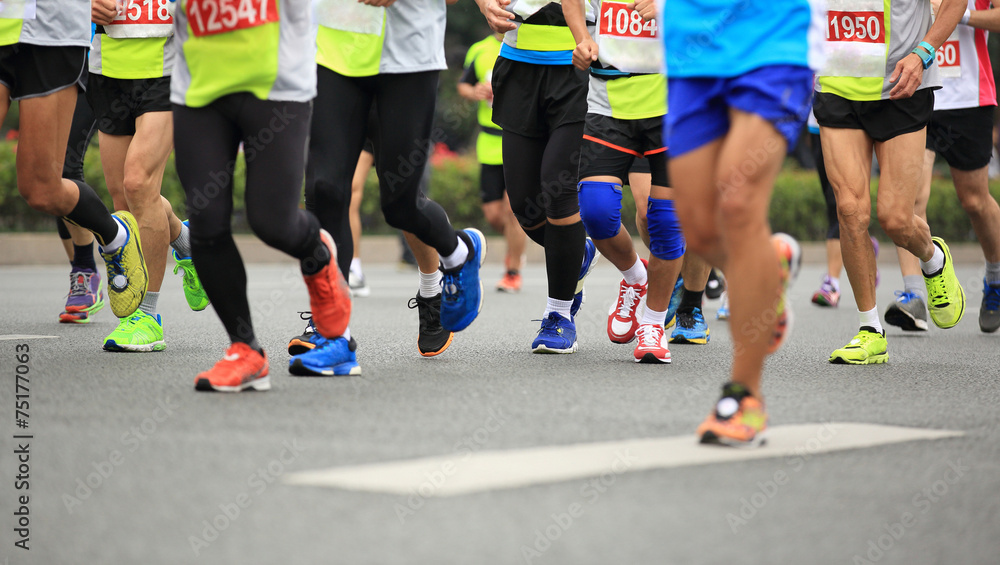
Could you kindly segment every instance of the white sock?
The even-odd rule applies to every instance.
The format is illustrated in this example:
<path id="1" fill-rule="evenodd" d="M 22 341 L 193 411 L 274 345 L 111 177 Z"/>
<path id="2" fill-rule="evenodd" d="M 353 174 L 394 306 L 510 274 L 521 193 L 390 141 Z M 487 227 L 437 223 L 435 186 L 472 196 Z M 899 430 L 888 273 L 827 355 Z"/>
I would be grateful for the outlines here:
<path id="1" fill-rule="evenodd" d="M 568 320 L 572 320 L 571 310 L 572 300 L 560 300 L 549 297 L 548 296 L 546 308 L 543 314 L 543 318 L 552 312 L 556 312 Z"/>
<path id="2" fill-rule="evenodd" d="M 904 285 L 904 290 L 912 293 L 921 298 L 921 299 L 926 305 L 927 299 L 927 295 L 925 279 L 922 275 L 906 275 L 903 277 Z"/>
<path id="3" fill-rule="evenodd" d="M 875 329 L 876 332 L 881 333 L 884 331 L 880 322 L 877 306 L 869 311 L 859 311 L 860 326 L 863 327 L 867 326 Z"/>
<path id="4" fill-rule="evenodd" d="M 1000 284 L 1000 263 L 995 263 L 987 262 L 986 267 L 985 276 L 987 283 L 994 286 Z"/>
<path id="5" fill-rule="evenodd" d="M 629 269 L 621 272 L 627 285 L 645 285 L 647 282 L 647 271 L 646 267 L 638 256 L 635 262 Z"/>
<path id="6" fill-rule="evenodd" d="M 449 270 L 461 266 L 466 260 L 469 254 L 469 250 L 467 245 L 463 239 L 459 236 L 457 248 L 449 255 L 440 257 L 440 261 L 445 270 Z"/>
<path id="7" fill-rule="evenodd" d="M 113 253 L 121 248 L 127 242 L 128 233 L 121 220 L 116 217 L 113 217 L 118 224 L 118 232 L 114 239 L 106 245 L 101 247 L 101 252 L 107 254 Z"/>
<path id="8" fill-rule="evenodd" d="M 170 243 L 171 247 L 176 251 L 178 256 L 182 259 L 187 259 L 191 257 L 190 232 L 188 226 L 182 223 L 180 233 L 177 238 Z"/>
<path id="9" fill-rule="evenodd" d="M 157 306 L 158 298 L 160 293 L 158 292 L 147 291 L 144 298 L 140 304 L 139 309 L 150 316 L 156 317 Z"/>
<path id="10" fill-rule="evenodd" d="M 922 272 L 926 275 L 931 275 L 941 270 L 944 265 L 945 256 L 941 248 L 934 244 L 934 253 L 931 259 L 926 262 L 921 261 L 920 263 Z"/>
<path id="11" fill-rule="evenodd" d="M 440 270 L 435 270 L 431 273 L 423 273 L 418 270 L 419 276 L 419 288 L 418 293 L 421 297 L 430 298 L 441 294 L 441 286 L 442 274 Z"/>
<path id="12" fill-rule="evenodd" d="M 349 271 L 354 273 L 358 275 L 362 275 L 362 268 L 361 259 L 358 257 L 354 257 L 351 262 Z"/>
<path id="13" fill-rule="evenodd" d="M 640 321 L 640 325 L 645 325 L 650 324 L 663 326 L 666 321 L 666 311 L 654 311 L 647 306 L 645 308 Z"/>
<path id="14" fill-rule="evenodd" d="M 351 338 L 351 334 L 348 326 L 345 330 L 344 334 L 341 336 L 349 342 Z"/>

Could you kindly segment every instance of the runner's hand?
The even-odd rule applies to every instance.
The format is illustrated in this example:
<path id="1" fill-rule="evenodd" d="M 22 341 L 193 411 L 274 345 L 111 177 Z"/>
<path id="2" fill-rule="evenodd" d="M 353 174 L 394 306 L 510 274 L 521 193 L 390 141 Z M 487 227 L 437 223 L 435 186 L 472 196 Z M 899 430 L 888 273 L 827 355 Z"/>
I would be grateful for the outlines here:
<path id="1" fill-rule="evenodd" d="M 480 82 L 475 85 L 474 90 L 475 95 L 478 100 L 491 100 L 493 97 L 493 92 L 491 84 L 488 82 Z"/>
<path id="2" fill-rule="evenodd" d="M 896 83 L 890 92 L 890 99 L 895 100 L 908 98 L 913 95 L 922 82 L 923 66 L 921 58 L 916 53 L 911 53 L 899 61 L 889 79 L 889 83 Z"/>
<path id="3" fill-rule="evenodd" d="M 656 16 L 656 0 L 636 0 L 635 2 L 630 3 L 627 7 L 639 13 L 644 21 L 652 21 Z"/>
<path id="4" fill-rule="evenodd" d="M 492 30 L 498 33 L 505 33 L 516 28 L 515 24 L 512 20 L 513 14 L 505 9 L 510 3 L 510 0 L 482 0 L 480 4 L 480 8 L 487 20 L 488 24 Z"/>
<path id="5" fill-rule="evenodd" d="M 592 63 L 598 59 L 598 46 L 589 35 L 579 43 L 574 50 L 572 56 L 574 66 L 581 70 L 586 70 L 590 67 Z"/>
<path id="6" fill-rule="evenodd" d="M 357 0 L 361 3 L 372 6 L 381 7 L 388 7 L 395 3 L 396 0 Z"/>
<path id="7" fill-rule="evenodd" d="M 107 25 L 111 24 L 118 14 L 116 0 L 92 0 L 92 22 L 98 25 Z"/>

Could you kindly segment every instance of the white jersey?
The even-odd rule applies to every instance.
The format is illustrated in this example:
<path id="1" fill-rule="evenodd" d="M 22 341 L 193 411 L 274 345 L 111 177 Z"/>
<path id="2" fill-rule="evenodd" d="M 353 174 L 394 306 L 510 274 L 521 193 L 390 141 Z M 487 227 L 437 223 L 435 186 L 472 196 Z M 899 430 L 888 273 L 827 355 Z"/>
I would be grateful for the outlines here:
<path id="1" fill-rule="evenodd" d="M 997 105 L 995 84 L 987 48 L 987 31 L 960 24 L 937 52 L 935 65 L 939 67 L 942 80 L 942 88 L 935 93 L 935 110 L 948 110 Z M 969 10 L 985 10 L 990 8 L 990 0 L 968 0 Z"/>
<path id="2" fill-rule="evenodd" d="M 1 0 L 0 8 L 0 44 L 22 43 L 43 46 L 53 46 L 66 47 L 71 46 L 90 47 L 90 34 L 91 7 L 89 0 Z"/>

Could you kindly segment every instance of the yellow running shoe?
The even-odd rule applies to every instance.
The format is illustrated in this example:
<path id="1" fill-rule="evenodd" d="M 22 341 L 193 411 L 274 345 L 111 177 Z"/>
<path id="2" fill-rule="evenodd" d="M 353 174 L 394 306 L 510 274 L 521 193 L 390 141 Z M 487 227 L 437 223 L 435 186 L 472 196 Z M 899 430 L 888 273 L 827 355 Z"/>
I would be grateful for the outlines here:
<path id="1" fill-rule="evenodd" d="M 866 326 L 861 328 L 859 332 L 852 341 L 843 347 L 834 351 L 831 355 L 829 361 L 835 364 L 851 364 L 860 365 L 885 363 L 888 361 L 887 342 L 884 335 L 884 331 L 880 333 L 870 327 Z"/>
<path id="2" fill-rule="evenodd" d="M 101 253 L 107 265 L 107 291 L 113 313 L 119 318 L 126 318 L 136 311 L 144 298 L 148 283 L 148 274 L 141 247 L 138 225 L 135 219 L 129 212 L 121 211 L 111 215 L 128 230 L 126 243 L 119 249 L 109 254 L 105 254 L 102 248 Z"/>
<path id="3" fill-rule="evenodd" d="M 946 329 L 954 327 L 963 317 L 966 301 L 964 292 L 954 270 L 952 258 L 947 244 L 940 237 L 933 237 L 932 240 L 945 254 L 944 267 L 937 273 L 931 276 L 923 275 L 928 295 L 928 309 L 931 318 L 939 328 Z"/>
<path id="4" fill-rule="evenodd" d="M 105 339 L 103 347 L 106 351 L 127 352 L 143 352 L 162 351 L 166 349 L 161 319 L 159 315 L 154 317 L 141 310 L 138 310 L 128 317 L 120 319 L 117 328 Z"/>

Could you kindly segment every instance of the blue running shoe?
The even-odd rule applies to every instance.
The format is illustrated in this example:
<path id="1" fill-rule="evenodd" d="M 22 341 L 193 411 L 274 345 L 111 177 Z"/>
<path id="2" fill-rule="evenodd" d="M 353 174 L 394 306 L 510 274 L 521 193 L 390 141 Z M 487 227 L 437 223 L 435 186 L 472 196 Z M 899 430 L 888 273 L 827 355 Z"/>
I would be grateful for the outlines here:
<path id="1" fill-rule="evenodd" d="M 1000 285 L 990 285 L 984 277 L 984 293 L 981 307 L 979 320 L 981 331 L 987 333 L 994 333 L 1000 326 Z"/>
<path id="2" fill-rule="evenodd" d="M 587 237 L 585 241 L 585 253 L 583 262 L 578 280 L 578 283 L 571 307 L 571 315 L 575 317 L 579 311 L 584 301 L 584 280 L 595 267 L 600 254 L 591 238 Z"/>
<path id="3" fill-rule="evenodd" d="M 361 369 L 357 361 L 356 355 L 357 343 L 353 338 L 349 341 L 342 337 L 331 340 L 323 337 L 317 332 L 312 335 L 313 349 L 291 358 L 289 364 L 289 371 L 292 375 L 303 376 L 330 376 L 361 375 Z"/>
<path id="4" fill-rule="evenodd" d="M 720 306 L 717 311 L 716 319 L 719 320 L 725 321 L 729 319 L 730 313 L 728 299 L 728 295 L 725 291 L 722 296 L 722 302 Z"/>
<path id="5" fill-rule="evenodd" d="M 671 328 L 675 323 L 675 317 L 683 295 L 683 277 L 678 275 L 670 300 L 666 314 L 666 321 L 665 328 Z"/>
<path id="6" fill-rule="evenodd" d="M 541 322 L 541 327 L 532 344 L 532 353 L 554 353 L 569 354 L 575 352 L 577 348 L 575 324 L 556 312 L 550 312 Z"/>
<path id="7" fill-rule="evenodd" d="M 479 274 L 480 268 L 485 260 L 486 250 L 486 239 L 478 229 L 468 228 L 458 233 L 470 250 L 468 257 L 462 266 L 451 270 L 443 270 L 441 307 L 440 314 L 442 328 L 452 332 L 457 332 L 465 329 L 475 320 L 482 306 L 483 287 Z"/>
<path id="8" fill-rule="evenodd" d="M 710 331 L 704 318 L 702 310 L 699 306 L 690 311 L 678 311 L 676 317 L 676 325 L 670 339 L 670 343 L 687 344 L 707 344 L 710 339 Z"/>

